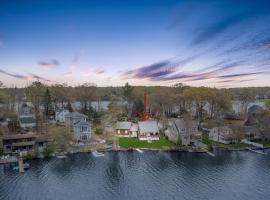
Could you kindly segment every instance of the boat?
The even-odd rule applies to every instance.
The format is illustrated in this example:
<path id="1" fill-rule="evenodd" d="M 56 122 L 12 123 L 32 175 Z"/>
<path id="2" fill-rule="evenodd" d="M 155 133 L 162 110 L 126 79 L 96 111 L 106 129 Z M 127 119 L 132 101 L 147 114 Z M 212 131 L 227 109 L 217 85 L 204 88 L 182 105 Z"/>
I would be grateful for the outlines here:
<path id="1" fill-rule="evenodd" d="M 57 158 L 60 159 L 64 159 L 68 157 L 64 155 L 63 155 L 58 155 Z"/>
<path id="2" fill-rule="evenodd" d="M 135 150 L 140 153 L 142 153 L 144 152 L 140 149 L 136 148 Z"/>
<path id="3" fill-rule="evenodd" d="M 24 163 L 24 169 L 26 170 L 30 168 L 30 164 L 26 163 Z M 11 169 L 15 170 L 19 170 L 19 166 L 15 166 Z"/>
<path id="4" fill-rule="evenodd" d="M 92 154 L 96 157 L 103 157 L 105 155 L 102 153 L 97 151 L 93 151 Z"/>

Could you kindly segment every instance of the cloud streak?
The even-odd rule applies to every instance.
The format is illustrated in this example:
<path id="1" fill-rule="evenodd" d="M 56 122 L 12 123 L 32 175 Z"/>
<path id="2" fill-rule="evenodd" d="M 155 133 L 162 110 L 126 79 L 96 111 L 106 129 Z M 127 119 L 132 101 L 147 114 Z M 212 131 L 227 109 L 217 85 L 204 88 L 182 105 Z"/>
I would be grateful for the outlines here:
<path id="1" fill-rule="evenodd" d="M 43 68 L 48 69 L 54 68 L 60 65 L 60 62 L 59 61 L 55 59 L 50 59 L 52 60 L 44 61 L 40 61 L 37 63 L 43 67 Z"/>
<path id="2" fill-rule="evenodd" d="M 28 73 L 27 75 L 18 74 L 10 73 L 6 71 L 2 70 L 0 70 L 0 74 L 1 73 L 5 75 L 9 76 L 13 78 L 24 80 L 34 80 L 32 79 L 40 80 L 48 82 L 51 82 L 51 80 L 45 78 L 32 73 Z"/>

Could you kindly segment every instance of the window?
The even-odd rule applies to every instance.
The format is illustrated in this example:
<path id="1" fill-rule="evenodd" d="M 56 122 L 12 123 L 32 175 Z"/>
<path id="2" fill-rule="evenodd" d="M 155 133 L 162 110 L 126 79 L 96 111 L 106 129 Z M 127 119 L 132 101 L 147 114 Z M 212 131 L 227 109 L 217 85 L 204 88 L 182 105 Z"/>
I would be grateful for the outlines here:
<path id="1" fill-rule="evenodd" d="M 87 132 L 88 128 L 86 127 L 81 127 L 81 132 Z"/>

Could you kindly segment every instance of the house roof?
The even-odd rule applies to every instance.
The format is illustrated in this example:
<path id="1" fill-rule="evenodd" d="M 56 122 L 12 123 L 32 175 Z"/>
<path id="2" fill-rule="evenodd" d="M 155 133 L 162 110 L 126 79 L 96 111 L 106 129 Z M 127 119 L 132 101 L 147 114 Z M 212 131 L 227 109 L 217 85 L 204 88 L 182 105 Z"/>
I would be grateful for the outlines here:
<path id="1" fill-rule="evenodd" d="M 116 129 L 120 129 L 129 130 L 131 127 L 131 122 L 125 121 L 121 121 L 120 123 L 120 121 L 116 123 Z"/>
<path id="2" fill-rule="evenodd" d="M 5 134 L 3 135 L 3 139 L 7 140 L 10 139 L 21 139 L 34 138 L 35 136 L 36 135 L 32 132 L 28 132 L 30 133 L 22 134 Z"/>
<path id="3" fill-rule="evenodd" d="M 261 106 L 257 105 L 255 105 L 251 106 L 248 110 L 248 114 L 260 114 L 264 112 L 264 110 Z"/>
<path id="4" fill-rule="evenodd" d="M 81 119 L 82 120 L 78 120 L 80 121 L 74 123 L 74 126 L 89 126 L 91 125 L 87 122 Z"/>
<path id="5" fill-rule="evenodd" d="M 219 127 L 215 127 L 210 130 L 219 130 L 220 133 L 224 133 L 228 134 L 232 133 L 232 129 L 230 127 L 226 126 L 223 126 Z"/>
<path id="6" fill-rule="evenodd" d="M 132 123 L 130 130 L 130 131 L 135 132 L 137 132 L 139 128 L 138 124 Z"/>
<path id="7" fill-rule="evenodd" d="M 77 118 L 89 118 L 87 116 L 81 113 L 77 112 L 70 112 L 70 113 L 66 115 L 66 117 Z"/>
<path id="8" fill-rule="evenodd" d="M 159 132 L 158 125 L 156 121 L 152 121 L 148 120 L 149 121 L 144 121 L 138 122 L 139 130 L 142 132 L 150 132 L 155 133 Z"/>
<path id="9" fill-rule="evenodd" d="M 32 117 L 20 117 L 19 120 L 21 124 L 24 124 L 35 123 L 35 119 Z"/>
<path id="10" fill-rule="evenodd" d="M 178 119 L 175 119 L 174 121 L 178 128 L 181 128 L 189 126 L 191 127 L 196 126 L 198 126 L 198 122 L 194 121 L 195 120 L 186 121 L 182 118 Z"/>

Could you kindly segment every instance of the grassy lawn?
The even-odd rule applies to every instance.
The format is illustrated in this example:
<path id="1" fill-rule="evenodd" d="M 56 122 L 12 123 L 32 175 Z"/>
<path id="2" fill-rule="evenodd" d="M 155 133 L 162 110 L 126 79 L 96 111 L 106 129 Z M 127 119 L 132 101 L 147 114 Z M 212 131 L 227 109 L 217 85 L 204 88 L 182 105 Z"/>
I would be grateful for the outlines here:
<path id="1" fill-rule="evenodd" d="M 139 139 L 135 138 L 119 138 L 119 143 L 120 147 L 127 148 L 141 148 L 158 149 L 167 149 L 174 148 L 175 146 L 175 144 L 167 140 L 166 138 L 162 137 L 161 136 L 160 140 L 156 141 L 152 141 L 152 143 L 148 143 L 148 141 L 140 141 Z"/>
<path id="2" fill-rule="evenodd" d="M 231 144 L 224 144 L 221 143 L 217 144 L 217 146 L 225 148 L 234 149 L 241 149 L 249 147 L 255 147 L 252 145 L 243 143 Z"/>
<path id="3" fill-rule="evenodd" d="M 254 140 L 254 142 L 261 144 L 263 144 L 264 147 L 270 147 L 270 142 L 268 139 L 267 141 L 263 140 Z"/>
<path id="4" fill-rule="evenodd" d="M 208 132 L 206 131 L 202 131 L 202 143 L 206 144 L 207 146 L 208 144 L 208 147 L 212 146 L 212 144 L 211 140 L 209 140 Z"/>

